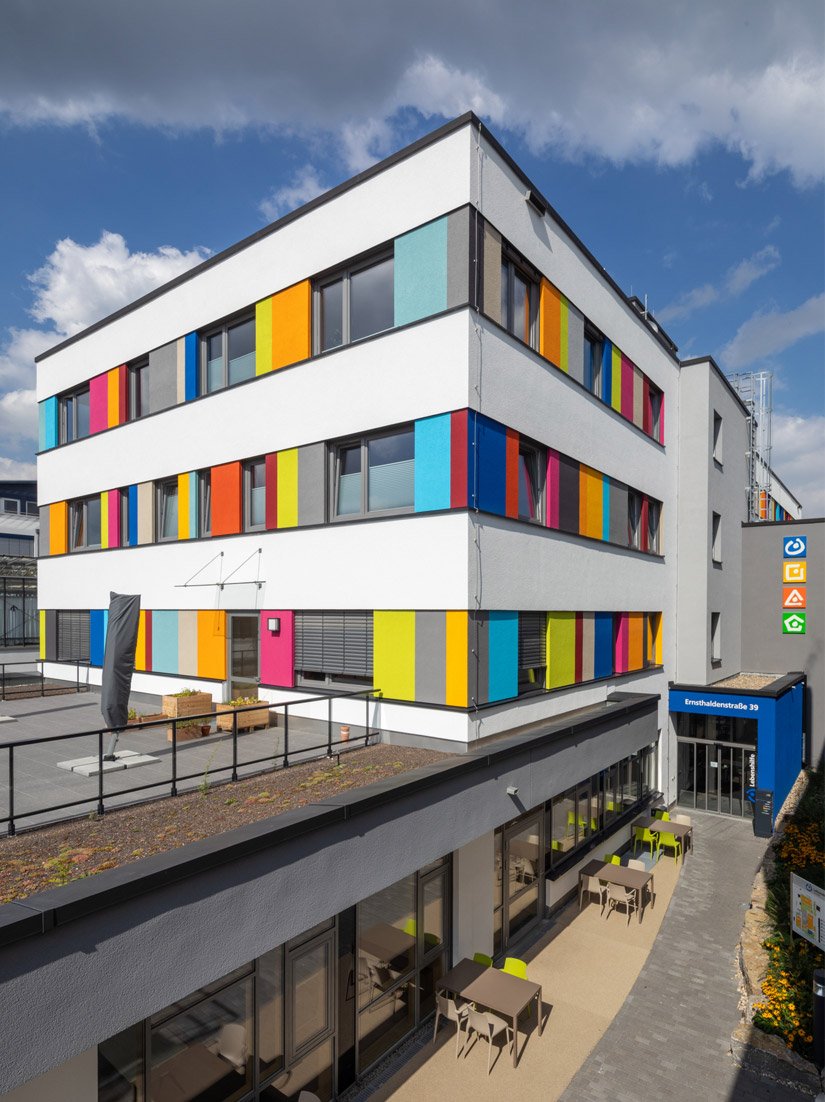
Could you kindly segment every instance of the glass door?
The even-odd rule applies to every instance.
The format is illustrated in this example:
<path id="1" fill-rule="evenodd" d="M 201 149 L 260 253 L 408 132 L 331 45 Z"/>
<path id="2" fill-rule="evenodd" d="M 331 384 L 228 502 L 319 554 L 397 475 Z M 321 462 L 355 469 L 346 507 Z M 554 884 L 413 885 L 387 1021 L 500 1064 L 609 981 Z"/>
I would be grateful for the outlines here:
<path id="1" fill-rule="evenodd" d="M 677 743 L 678 751 L 678 778 L 677 801 L 679 806 L 738 816 L 750 816 L 753 810 L 748 790 L 756 787 L 756 746 L 739 743 L 719 742 L 679 738 Z"/>
<path id="2" fill-rule="evenodd" d="M 229 615 L 229 663 L 228 661 L 230 699 L 257 698 L 259 681 L 259 617 L 255 615 L 234 613 Z"/>
<path id="3" fill-rule="evenodd" d="M 537 814 L 525 819 L 520 820 L 503 831 L 503 871 L 502 875 L 503 903 L 503 922 L 501 950 L 506 950 L 510 943 L 537 922 L 543 912 L 544 900 L 544 863 L 543 814 Z M 585 816 L 589 815 L 590 807 L 589 801 L 582 800 Z"/>

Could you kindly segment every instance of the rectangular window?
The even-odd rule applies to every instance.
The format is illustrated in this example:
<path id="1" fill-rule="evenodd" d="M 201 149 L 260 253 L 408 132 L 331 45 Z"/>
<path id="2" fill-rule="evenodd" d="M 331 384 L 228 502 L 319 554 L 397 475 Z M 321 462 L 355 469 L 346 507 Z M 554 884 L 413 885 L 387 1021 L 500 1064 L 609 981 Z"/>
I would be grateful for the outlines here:
<path id="1" fill-rule="evenodd" d="M 721 662 L 722 653 L 721 634 L 721 614 L 718 612 L 711 612 L 711 658 L 712 662 Z"/>
<path id="2" fill-rule="evenodd" d="M 129 492 L 127 488 L 119 490 L 120 522 L 120 546 L 125 547 L 129 546 Z"/>
<path id="3" fill-rule="evenodd" d="M 723 446 L 722 429 L 722 417 L 714 410 L 713 417 L 713 432 L 712 453 L 713 457 L 717 462 L 722 463 L 723 455 L 722 444 Z"/>
<path id="4" fill-rule="evenodd" d="M 348 610 L 344 611 L 296 611 L 295 616 L 295 671 L 297 680 L 314 685 L 352 683 L 356 685 L 371 685 L 373 674 L 373 615 L 371 611 Z"/>
<path id="5" fill-rule="evenodd" d="M 530 277 L 512 258 L 503 257 L 501 269 L 501 317 L 502 325 L 515 336 L 533 348 L 535 342 L 535 316 L 537 312 L 538 286 Z"/>
<path id="6" fill-rule="evenodd" d="M 70 503 L 69 511 L 70 515 L 70 551 L 101 547 L 101 518 L 100 495 L 93 496 Z"/>
<path id="7" fill-rule="evenodd" d="M 519 670 L 518 687 L 519 695 L 543 689 L 546 670 L 546 615 L 542 612 L 520 612 L 518 622 L 518 664 Z"/>
<path id="8" fill-rule="evenodd" d="M 641 545 L 641 510 L 642 502 L 641 495 L 630 488 L 628 491 L 628 527 L 627 542 L 629 547 L 636 549 L 640 549 Z"/>
<path id="9" fill-rule="evenodd" d="M 518 470 L 518 518 L 541 522 L 542 517 L 541 502 L 542 472 L 544 465 L 541 460 L 543 453 L 537 446 L 522 442 L 519 447 Z"/>
<path id="10" fill-rule="evenodd" d="M 59 397 L 59 443 L 68 443 L 88 436 L 90 429 L 90 392 L 88 385 L 71 393 Z"/>
<path id="11" fill-rule="evenodd" d="M 662 405 L 662 392 L 651 383 L 649 383 L 649 393 L 650 423 L 651 427 L 650 434 L 653 439 L 659 440 L 661 435 L 660 430 L 660 424 Z"/>
<path id="12" fill-rule="evenodd" d="M 259 530 L 265 528 L 266 514 L 266 508 L 265 461 L 262 457 L 245 463 L 243 468 L 244 486 L 244 531 Z"/>
<path id="13" fill-rule="evenodd" d="M 161 482 L 156 485 L 156 506 L 157 510 L 156 523 L 157 536 L 159 541 L 176 540 L 178 535 L 178 483 L 176 478 Z"/>
<path id="14" fill-rule="evenodd" d="M 391 253 L 349 268 L 323 280 L 316 286 L 316 347 L 318 351 L 325 351 L 392 328 L 394 324 L 394 261 Z"/>
<path id="15" fill-rule="evenodd" d="M 335 447 L 333 455 L 333 518 L 411 511 L 414 501 L 414 431 L 411 425 L 392 432 L 345 442 Z"/>
<path id="16" fill-rule="evenodd" d="M 128 420 L 135 420 L 147 415 L 150 411 L 149 390 L 149 362 L 147 358 L 130 365 L 128 369 Z"/>
<path id="17" fill-rule="evenodd" d="M 649 499 L 648 504 L 648 551 L 659 555 L 660 551 L 661 511 L 661 504 L 653 499 Z"/>
<path id="18" fill-rule="evenodd" d="M 242 317 L 225 323 L 211 332 L 203 334 L 201 338 L 201 383 L 202 393 L 210 393 L 255 377 L 255 317 Z"/>
<path id="19" fill-rule="evenodd" d="M 211 535 L 211 470 L 207 469 L 198 472 L 198 533 L 201 538 Z"/>
<path id="20" fill-rule="evenodd" d="M 586 388 L 596 395 L 601 396 L 602 353 L 603 345 L 602 339 L 595 330 L 587 326 L 584 335 L 584 346 L 583 381 Z"/>
<path id="21" fill-rule="evenodd" d="M 88 611 L 71 610 L 57 612 L 57 661 L 71 661 L 75 660 L 88 661 L 90 656 L 90 615 Z"/>
<path id="22" fill-rule="evenodd" d="M 722 559 L 721 530 L 721 515 L 713 511 L 712 516 L 711 549 L 712 551 L 712 561 L 715 563 L 721 563 Z"/>

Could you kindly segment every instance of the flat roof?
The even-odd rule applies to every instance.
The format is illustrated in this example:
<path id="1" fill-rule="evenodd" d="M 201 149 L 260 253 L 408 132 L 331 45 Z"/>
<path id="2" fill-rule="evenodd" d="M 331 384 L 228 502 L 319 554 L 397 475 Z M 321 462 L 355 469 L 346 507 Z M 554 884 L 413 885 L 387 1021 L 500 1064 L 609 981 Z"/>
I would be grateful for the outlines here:
<path id="1" fill-rule="evenodd" d="M 669 691 L 690 692 L 700 695 L 716 694 L 727 695 L 752 695 L 776 698 L 782 695 L 795 685 L 806 679 L 806 674 L 800 670 L 783 674 L 737 674 L 715 683 L 705 684 L 679 683 L 669 683 Z M 732 683 L 742 676 L 754 678 L 771 678 L 764 686 L 747 687 Z"/>
<path id="2" fill-rule="evenodd" d="M 466 126 L 470 126 L 483 136 L 508 166 L 547 209 L 548 213 L 625 304 L 632 315 L 657 342 L 677 365 L 681 365 L 675 345 L 667 335 L 647 322 L 622 288 L 534 184 L 509 153 L 473 111 L 461 115 L 391 155 L 207 259 L 185 272 L 58 343 L 35 357 L 38 363 L 202 273 L 272 234 L 298 218 L 324 205 L 357 186 Z"/>

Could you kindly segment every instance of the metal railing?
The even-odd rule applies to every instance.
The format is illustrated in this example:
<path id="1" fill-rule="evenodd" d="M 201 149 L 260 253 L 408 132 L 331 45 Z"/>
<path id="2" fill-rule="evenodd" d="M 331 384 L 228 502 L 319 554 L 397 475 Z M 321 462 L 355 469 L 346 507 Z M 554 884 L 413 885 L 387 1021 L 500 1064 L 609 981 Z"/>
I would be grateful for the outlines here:
<path id="1" fill-rule="evenodd" d="M 63 679 L 52 678 L 53 684 L 47 684 L 44 668 L 47 661 L 51 665 L 75 666 L 76 670 L 75 692 L 88 691 L 89 686 L 81 682 L 80 670 L 90 668 L 90 662 L 86 660 L 29 659 L 9 662 L 0 662 L 0 700 L 8 700 L 35 695 L 46 696 L 48 692 L 64 692 L 71 691 L 71 683 Z M 8 668 L 20 666 L 39 667 L 39 672 L 21 680 L 15 681 L 15 675 L 7 673 Z"/>
<path id="2" fill-rule="evenodd" d="M 8 765 L 8 813 L 0 818 L 0 825 L 7 824 L 7 835 L 16 834 L 16 823 L 25 818 L 96 804 L 95 814 L 103 816 L 106 800 L 104 763 L 109 760 L 104 751 L 105 736 L 158 727 L 171 728 L 171 776 L 160 780 L 119 789 L 108 794 L 108 798 L 132 795 L 169 785 L 169 793 L 160 793 L 152 798 L 177 797 L 180 783 L 197 779 L 208 784 L 209 775 L 229 772 L 231 782 L 239 781 L 239 768 L 261 765 L 262 769 L 244 773 L 244 777 L 276 770 L 290 766 L 289 708 L 327 701 L 326 739 L 316 745 L 303 745 L 294 752 L 301 754 L 301 764 L 323 757 L 332 757 L 344 743 L 369 745 L 370 736 L 380 734 L 369 723 L 369 708 L 372 698 L 380 698 L 380 690 L 365 689 L 270 703 L 264 702 L 221 711 L 151 720 L 128 728 L 96 728 L 85 731 L 0 743 L 0 754 L 6 752 Z M 15 812 L 15 750 L 26 750 L 35 745 L 58 743 L 77 738 L 97 738 L 97 791 L 87 797 L 55 804 L 48 804 L 23 812 Z M 208 760 L 206 767 L 193 773 L 179 773 L 178 727 L 189 728 L 230 714 L 232 718 L 231 733 L 221 736 L 218 741 L 231 740 L 231 764 L 214 766 Z M 265 709 L 270 713 L 275 709 L 282 710 L 283 750 L 240 762 L 238 755 L 238 715 Z M 334 739 L 332 710 L 333 700 L 353 699 L 364 696 L 364 735 Z M 123 807 L 138 801 L 120 802 Z M 185 740 L 190 747 L 198 744 Z"/>

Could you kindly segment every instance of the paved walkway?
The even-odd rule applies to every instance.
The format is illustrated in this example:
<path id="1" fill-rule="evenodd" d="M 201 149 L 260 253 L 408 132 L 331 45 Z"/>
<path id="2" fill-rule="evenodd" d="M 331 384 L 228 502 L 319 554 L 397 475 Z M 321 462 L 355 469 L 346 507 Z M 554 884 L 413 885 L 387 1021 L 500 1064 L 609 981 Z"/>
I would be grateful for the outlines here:
<path id="1" fill-rule="evenodd" d="M 730 1037 L 739 1020 L 736 960 L 736 946 L 755 873 L 767 842 L 753 837 L 750 822 L 719 816 L 695 814 L 696 852 L 687 861 L 656 943 L 625 1004 L 561 1098 L 562 1102 L 637 1102 L 641 1099 L 663 1098 L 671 1102 L 787 1102 L 804 1096 L 737 1069 L 729 1053 Z"/>

